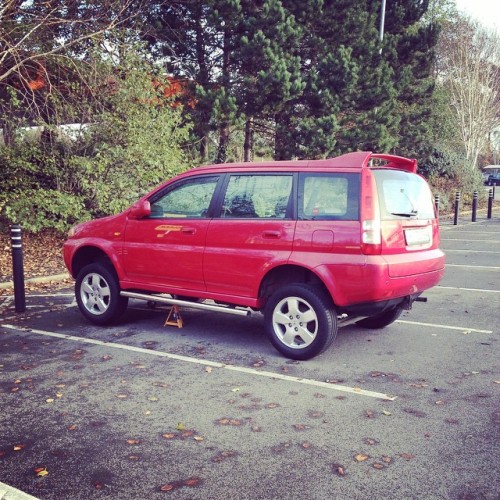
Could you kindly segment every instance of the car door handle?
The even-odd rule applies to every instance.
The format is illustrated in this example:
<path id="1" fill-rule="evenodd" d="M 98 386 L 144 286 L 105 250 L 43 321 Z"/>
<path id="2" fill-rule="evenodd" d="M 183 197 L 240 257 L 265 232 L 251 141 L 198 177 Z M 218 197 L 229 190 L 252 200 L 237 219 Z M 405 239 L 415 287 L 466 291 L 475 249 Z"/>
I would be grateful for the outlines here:
<path id="1" fill-rule="evenodd" d="M 196 228 L 190 227 L 182 227 L 181 230 L 182 233 L 189 234 L 195 234 L 196 230 Z"/>
<path id="2" fill-rule="evenodd" d="M 264 238 L 268 238 L 276 239 L 281 237 L 281 233 L 282 232 L 278 231 L 266 230 L 268 231 L 264 231 L 262 234 Z"/>

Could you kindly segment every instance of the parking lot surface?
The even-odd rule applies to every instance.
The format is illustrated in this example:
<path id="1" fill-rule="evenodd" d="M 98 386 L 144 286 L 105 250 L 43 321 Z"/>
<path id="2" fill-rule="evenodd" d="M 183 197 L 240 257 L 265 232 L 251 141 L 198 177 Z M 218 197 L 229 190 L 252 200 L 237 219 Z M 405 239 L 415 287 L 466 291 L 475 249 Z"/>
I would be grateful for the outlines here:
<path id="1" fill-rule="evenodd" d="M 499 335 L 500 316 L 500 219 L 442 226 L 442 246 L 447 254 L 446 276 L 439 286 L 427 292 L 428 303 L 418 303 L 396 323 L 382 330 L 366 330 L 354 325 L 342 328 L 330 349 L 312 360 L 301 362 L 284 359 L 266 339 L 260 314 L 245 318 L 181 308 L 184 327 L 164 326 L 169 307 L 148 308 L 145 303 L 132 301 L 124 320 L 113 327 L 102 328 L 89 325 L 78 312 L 71 288 L 27 296 L 27 313 L 15 314 L 12 296 L 0 297 L 0 482 L 41 499 L 221 499 L 334 499 L 498 499 L 500 495 L 499 453 L 500 405 Z"/>

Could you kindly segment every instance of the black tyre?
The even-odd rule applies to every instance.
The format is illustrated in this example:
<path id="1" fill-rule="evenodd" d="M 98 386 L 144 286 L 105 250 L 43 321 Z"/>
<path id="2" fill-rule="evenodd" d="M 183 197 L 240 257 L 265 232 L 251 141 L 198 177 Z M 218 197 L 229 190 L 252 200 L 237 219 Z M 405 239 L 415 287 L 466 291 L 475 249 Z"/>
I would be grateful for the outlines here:
<path id="1" fill-rule="evenodd" d="M 365 328 L 374 329 L 378 329 L 383 328 L 396 321 L 401 315 L 403 311 L 400 307 L 396 307 L 378 315 L 372 316 L 356 322 L 356 324 Z"/>
<path id="2" fill-rule="evenodd" d="M 77 276 L 75 288 L 75 293 L 78 306 L 81 312 L 90 322 L 100 325 L 105 325 L 111 323 L 120 317 L 126 310 L 128 303 L 128 297 L 120 297 L 120 289 L 118 280 L 114 269 L 109 266 L 98 263 L 93 263 L 84 267 Z"/>
<path id="3" fill-rule="evenodd" d="M 307 360 L 317 355 L 330 346 L 337 334 L 337 316 L 330 297 L 320 290 L 308 285 L 296 284 L 286 286 L 276 291 L 267 302 L 264 313 L 264 319 L 267 333 L 273 346 L 286 357 L 297 360 Z"/>

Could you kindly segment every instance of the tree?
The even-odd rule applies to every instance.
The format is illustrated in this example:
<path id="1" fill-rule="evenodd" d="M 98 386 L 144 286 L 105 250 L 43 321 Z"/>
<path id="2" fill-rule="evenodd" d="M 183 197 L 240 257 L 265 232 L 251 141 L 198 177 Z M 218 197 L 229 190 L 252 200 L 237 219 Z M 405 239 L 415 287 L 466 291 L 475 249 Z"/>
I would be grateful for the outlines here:
<path id="1" fill-rule="evenodd" d="M 437 41 L 435 27 L 431 24 L 418 28 L 418 23 L 427 8 L 427 2 L 419 0 L 401 0 L 387 3 L 384 42 L 379 41 L 380 2 L 353 2 L 342 0 L 320 2 L 309 0 L 304 7 L 304 2 L 288 2 L 287 6 L 305 28 L 301 52 L 302 70 L 307 79 L 307 85 L 302 97 L 289 103 L 288 109 L 277 118 L 276 156 L 280 158 L 299 157 L 322 157 L 360 149 L 388 151 L 402 145 L 406 151 L 415 151 L 415 144 L 410 144 L 410 138 L 417 136 L 422 140 L 422 134 L 416 134 L 418 127 L 422 124 L 430 106 L 432 91 L 431 73 L 433 57 L 432 47 Z"/>
<path id="2" fill-rule="evenodd" d="M 438 66 L 438 78 L 449 95 L 451 108 L 455 116 L 456 126 L 460 133 L 464 156 L 472 168 L 476 167 L 479 155 L 484 152 L 491 132 L 500 125 L 500 39 L 498 34 L 486 31 L 475 22 L 463 16 L 459 16 L 447 25 L 440 40 Z"/>
<path id="3" fill-rule="evenodd" d="M 74 85 L 72 91 L 75 96 L 90 89 L 90 95 L 100 95 L 99 103 L 88 107 L 89 121 L 79 134 L 65 137 L 60 127 L 49 127 L 51 134 L 50 141 L 39 141 L 17 136 L 11 145 L 0 147 L 0 168 L 5 175 L 0 182 L 0 218 L 13 222 L 22 220 L 25 228 L 34 231 L 49 227 L 63 231 L 76 221 L 118 212 L 126 207 L 139 196 L 156 185 L 190 166 L 183 148 L 188 139 L 190 127 L 183 117 L 182 110 L 172 92 L 172 82 L 163 76 L 162 69 L 146 62 L 144 55 L 132 46 L 127 52 L 121 51 L 120 66 L 116 65 L 98 49 L 93 55 L 94 79 L 86 78 L 86 84 Z M 69 108 L 70 99 L 64 99 L 65 113 L 73 113 Z M 57 109 L 59 104 L 55 99 L 54 104 Z"/>
<path id="4" fill-rule="evenodd" d="M 89 48 L 93 48 L 97 42 L 106 43 L 115 31 L 129 26 L 131 22 L 141 11 L 142 0 L 51 0 L 42 2 L 34 1 L 4 0 L 0 6 L 0 108 L 5 139 L 10 140 L 12 129 L 12 118 L 20 117 L 27 121 L 41 118 L 46 121 L 50 119 L 52 113 L 50 101 L 52 95 L 61 95 L 76 81 L 84 80 L 86 73 L 84 69 Z"/>

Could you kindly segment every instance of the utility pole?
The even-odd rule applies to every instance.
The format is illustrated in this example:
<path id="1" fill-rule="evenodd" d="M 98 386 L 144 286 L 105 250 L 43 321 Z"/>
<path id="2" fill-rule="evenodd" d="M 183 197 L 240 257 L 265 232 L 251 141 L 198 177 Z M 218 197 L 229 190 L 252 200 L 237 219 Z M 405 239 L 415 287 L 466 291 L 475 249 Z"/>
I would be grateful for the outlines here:
<path id="1" fill-rule="evenodd" d="M 382 0 L 381 5 L 380 19 L 379 38 L 380 43 L 382 44 L 384 35 L 385 20 L 386 0 Z M 380 47 L 380 50 L 379 52 L 381 55 L 382 51 L 382 47 Z"/>

